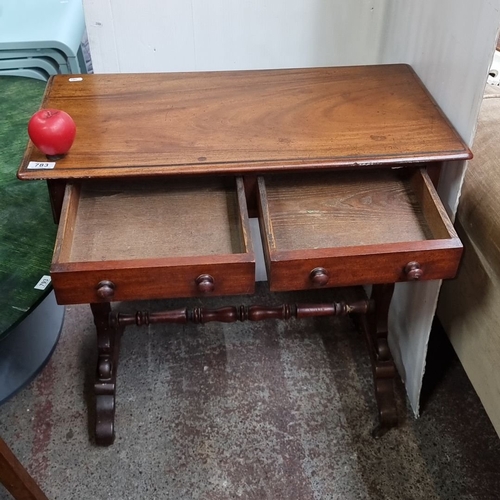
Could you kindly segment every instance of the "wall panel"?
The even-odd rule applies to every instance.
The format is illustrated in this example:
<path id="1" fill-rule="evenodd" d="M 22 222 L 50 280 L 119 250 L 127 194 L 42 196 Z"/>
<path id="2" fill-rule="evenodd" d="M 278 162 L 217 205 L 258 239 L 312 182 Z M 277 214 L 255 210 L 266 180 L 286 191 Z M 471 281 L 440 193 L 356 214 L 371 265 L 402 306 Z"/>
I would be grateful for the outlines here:
<path id="1" fill-rule="evenodd" d="M 386 11 L 387 29 L 384 30 L 383 62 L 405 62 L 411 64 L 442 109 L 465 141 L 472 146 L 482 96 L 495 47 L 500 18 L 500 0 L 421 0 L 417 2 L 403 0 L 391 2 L 391 8 Z M 424 370 L 428 339 L 441 282 L 423 282 L 414 285 L 398 285 L 392 307 L 390 321 L 390 344 L 402 377 L 405 381 L 412 406 L 417 414 L 419 410 L 419 398 Z M 439 185 L 439 193 L 451 216 L 455 214 L 465 169 L 465 163 L 445 166 Z"/>
<path id="2" fill-rule="evenodd" d="M 129 0 L 84 0 L 86 19 L 95 72 L 141 72 L 276 68 L 358 64 L 372 64 L 379 61 L 382 44 L 381 31 L 384 27 L 386 2 L 374 0 L 236 0 L 144 0 L 140 2 Z"/>

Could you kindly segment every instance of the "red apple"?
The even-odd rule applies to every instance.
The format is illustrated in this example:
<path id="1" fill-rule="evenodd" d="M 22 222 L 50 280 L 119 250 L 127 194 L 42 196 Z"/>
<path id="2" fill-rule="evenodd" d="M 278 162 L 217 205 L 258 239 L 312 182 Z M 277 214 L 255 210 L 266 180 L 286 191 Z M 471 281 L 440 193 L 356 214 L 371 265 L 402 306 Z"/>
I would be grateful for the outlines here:
<path id="1" fill-rule="evenodd" d="M 69 114 L 61 110 L 53 109 L 41 109 L 32 116 L 28 124 L 28 133 L 32 141 L 37 148 L 48 156 L 64 156 L 70 149 L 76 136 L 76 126 L 73 120 Z"/>

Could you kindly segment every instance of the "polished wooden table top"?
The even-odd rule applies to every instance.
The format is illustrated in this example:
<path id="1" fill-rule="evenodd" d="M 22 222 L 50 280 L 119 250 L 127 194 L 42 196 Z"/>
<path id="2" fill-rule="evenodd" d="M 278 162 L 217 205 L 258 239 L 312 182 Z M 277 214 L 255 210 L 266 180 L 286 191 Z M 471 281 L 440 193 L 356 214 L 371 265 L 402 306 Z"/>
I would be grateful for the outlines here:
<path id="1" fill-rule="evenodd" d="M 27 169 L 29 162 L 47 162 L 45 156 L 29 144 L 18 175 L 22 179 L 58 179 L 126 176 L 256 173 L 323 168 L 350 167 L 467 159 L 471 157 L 470 151 L 450 125 L 410 67 L 400 65 L 195 73 L 86 75 L 77 76 L 59 75 L 49 81 L 42 107 L 63 109 L 73 117 L 77 126 L 77 136 L 71 151 L 51 169 Z"/>
<path id="2" fill-rule="evenodd" d="M 352 313 L 366 315 L 359 322 L 370 350 L 380 422 L 374 433 L 378 437 L 398 423 L 392 384 L 396 371 L 387 342 L 388 313 L 395 282 L 447 278 L 455 275 L 462 248 L 426 168 L 358 170 L 363 167 L 396 167 L 470 158 L 471 154 L 408 65 L 377 66 L 201 73 L 88 75 L 58 75 L 49 82 L 42 107 L 62 109 L 72 115 L 77 125 L 77 139 L 66 157 L 40 168 L 48 160 L 29 143 L 18 174 L 21 179 L 46 179 L 59 229 L 50 273 L 59 304 L 90 303 L 97 332 L 98 359 L 94 387 L 96 411 L 96 443 L 107 446 L 113 442 L 116 381 L 120 337 L 128 324 L 229 322 L 345 315 Z M 126 314 L 113 311 L 111 302 L 253 293 L 255 282 L 255 263 L 249 217 L 258 215 L 270 291 L 282 291 L 373 284 L 370 300 L 332 304 L 229 306 L 215 310 L 200 308 Z M 332 171 L 337 168 L 352 169 L 348 172 Z"/>

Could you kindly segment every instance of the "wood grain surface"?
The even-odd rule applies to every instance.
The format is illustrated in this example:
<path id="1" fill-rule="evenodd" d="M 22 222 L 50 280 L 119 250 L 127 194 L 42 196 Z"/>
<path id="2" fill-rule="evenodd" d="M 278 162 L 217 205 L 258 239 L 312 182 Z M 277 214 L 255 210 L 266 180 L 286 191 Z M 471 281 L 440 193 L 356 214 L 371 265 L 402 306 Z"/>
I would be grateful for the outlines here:
<path id="1" fill-rule="evenodd" d="M 329 168 L 414 162 L 466 159 L 472 154 L 432 100 L 411 68 L 406 65 L 373 66 L 197 73 L 84 75 L 77 81 L 70 81 L 67 75 L 57 75 L 49 83 L 42 107 L 63 109 L 73 117 L 77 126 L 77 136 L 71 151 L 50 170 L 27 170 L 28 161 L 46 161 L 45 156 L 29 144 L 18 174 L 20 178 L 62 178 L 221 173 L 242 173 L 280 171 L 287 169 Z"/>
<path id="2" fill-rule="evenodd" d="M 410 241 L 419 241 L 433 238 L 416 195 L 407 176 L 399 176 L 393 171 L 340 172 L 320 173 L 305 179 L 302 175 L 276 176 L 265 177 L 268 208 L 272 223 L 274 242 L 278 250 L 290 250 L 369 245 Z"/>
<path id="3" fill-rule="evenodd" d="M 242 178 L 218 178 L 209 179 L 143 179 L 139 181 L 114 181 L 106 180 L 68 184 L 64 201 L 51 271 L 56 298 L 60 304 L 123 300 L 200 296 L 207 295 L 196 282 L 200 275 L 209 275 L 215 285 L 208 295 L 253 293 L 255 282 L 255 263 Z M 112 283 L 113 293 L 104 298 L 98 294 L 99 284 L 104 281 Z"/>
<path id="4" fill-rule="evenodd" d="M 308 289 L 317 286 L 310 276 L 319 267 L 330 277 L 322 286 L 343 286 L 368 283 L 392 283 L 411 279 L 404 269 L 411 262 L 417 262 L 424 280 L 454 277 L 457 270 L 462 250 L 462 245 L 428 176 L 423 169 L 385 169 L 360 172 L 337 172 L 321 173 L 306 177 L 302 175 L 272 176 L 259 177 L 259 206 L 262 238 L 270 286 L 272 291 Z"/>
<path id="5" fill-rule="evenodd" d="M 49 500 L 41 490 L 35 481 L 19 461 L 1 437 L 0 439 L 0 484 L 4 485 L 7 490 L 12 494 L 14 500 Z"/>
<path id="6" fill-rule="evenodd" d="M 178 181 L 152 180 L 133 183 L 121 182 L 102 182 L 83 183 L 79 199 L 74 231 L 71 246 L 69 261 L 74 262 L 150 258 L 229 254 L 245 252 L 240 222 L 238 202 L 233 179 L 228 180 L 234 187 L 224 187 L 221 181 L 206 180 L 198 183 Z"/>

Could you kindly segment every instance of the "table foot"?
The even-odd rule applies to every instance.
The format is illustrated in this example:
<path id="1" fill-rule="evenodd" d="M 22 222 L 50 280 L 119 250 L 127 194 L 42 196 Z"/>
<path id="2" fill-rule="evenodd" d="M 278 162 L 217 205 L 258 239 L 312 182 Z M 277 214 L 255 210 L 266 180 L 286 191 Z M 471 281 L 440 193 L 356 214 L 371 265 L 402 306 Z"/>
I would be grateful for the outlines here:
<path id="1" fill-rule="evenodd" d="M 375 378 L 375 389 L 378 412 L 379 423 L 375 427 L 372 432 L 372 436 L 377 439 L 381 437 L 391 429 L 398 426 L 398 420 L 394 389 L 394 382 L 393 378 Z"/>
<path id="2" fill-rule="evenodd" d="M 373 428 L 371 434 L 374 439 L 378 439 L 384 436 L 392 427 L 379 424 Z"/>
<path id="3" fill-rule="evenodd" d="M 115 436 L 114 427 L 116 382 L 120 342 L 124 327 L 111 326 L 110 321 L 111 307 L 108 302 L 103 304 L 91 304 L 97 334 L 98 356 L 96 377 L 94 386 L 95 398 L 95 436 L 96 444 L 103 446 L 110 446 L 114 441 Z"/>
<path id="4" fill-rule="evenodd" d="M 94 387 L 96 402 L 96 414 L 95 437 L 97 445 L 110 446 L 115 439 L 114 424 L 116 381 L 120 340 L 126 326 L 131 325 L 139 326 L 160 323 L 193 323 L 251 321 L 315 317 L 320 316 L 343 316 L 351 314 L 358 317 L 368 343 L 374 376 L 375 394 L 379 412 L 379 425 L 373 432 L 374 437 L 380 437 L 391 428 L 397 426 L 397 414 L 393 387 L 396 371 L 387 342 L 387 316 L 394 288 L 394 284 L 373 286 L 372 298 L 349 303 L 344 302 L 313 304 L 283 304 L 279 306 L 269 306 L 261 305 L 236 307 L 232 306 L 215 309 L 195 308 L 191 310 L 185 308 L 160 312 L 141 311 L 131 314 L 113 312 L 109 303 L 90 304 L 97 332 L 98 352 L 97 372 Z"/>
<path id="5" fill-rule="evenodd" d="M 109 446 L 114 443 L 115 436 L 114 427 L 115 405 L 115 394 L 96 394 L 96 413 L 95 436 L 96 444 L 100 446 Z"/>

